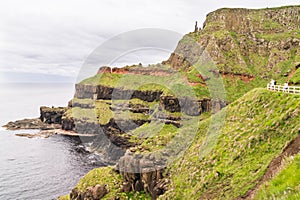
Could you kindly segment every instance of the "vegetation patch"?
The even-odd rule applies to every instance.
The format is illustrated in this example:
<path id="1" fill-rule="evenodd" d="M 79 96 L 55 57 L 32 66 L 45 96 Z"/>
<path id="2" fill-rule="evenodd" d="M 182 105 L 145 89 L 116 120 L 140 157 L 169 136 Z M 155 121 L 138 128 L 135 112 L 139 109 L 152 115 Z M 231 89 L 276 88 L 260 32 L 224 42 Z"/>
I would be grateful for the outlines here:
<path id="1" fill-rule="evenodd" d="M 300 83 L 300 66 L 296 71 L 295 73 L 290 80 L 291 83 L 297 85 L 299 85 Z"/>
<path id="2" fill-rule="evenodd" d="M 289 200 L 295 199 L 299 199 L 300 197 L 300 192 L 299 188 L 300 182 L 300 156 L 299 154 L 292 158 L 288 159 L 284 165 L 285 165 L 279 174 L 278 174 L 272 179 L 266 183 L 260 188 L 256 194 L 254 199 L 291 199 Z"/>
<path id="3" fill-rule="evenodd" d="M 166 124 L 156 121 L 150 123 L 146 123 L 140 127 L 130 132 L 131 136 L 130 141 L 131 142 L 138 144 L 136 147 L 137 151 L 142 151 L 142 153 L 151 152 L 153 152 L 162 148 L 166 146 L 173 138 L 176 134 L 178 130 L 178 128 L 170 124 Z"/>
<path id="4" fill-rule="evenodd" d="M 107 185 L 107 187 L 109 191 L 103 198 L 104 199 L 114 199 L 120 191 L 123 181 L 122 176 L 114 171 L 111 167 L 100 167 L 102 168 L 97 168 L 92 170 L 82 178 L 79 182 L 76 187 L 79 191 L 84 192 L 88 187 L 98 185 L 96 184 L 103 185 Z"/>
<path id="5" fill-rule="evenodd" d="M 265 89 L 255 89 L 210 118 L 200 122 L 199 131 L 192 145 L 181 158 L 176 161 L 170 168 L 168 172 L 171 178 L 171 184 L 168 192 L 159 198 L 164 199 L 202 199 L 233 199 L 243 195 L 258 182 L 259 178 L 263 176 L 266 169 L 271 160 L 278 155 L 289 141 L 295 138 L 298 133 L 300 116 L 297 114 L 300 110 L 300 96 L 295 95 L 272 92 Z M 221 125 L 219 121 L 212 126 L 212 122 L 220 116 L 226 114 L 226 119 L 224 125 L 220 131 L 216 127 Z"/>
<path id="6" fill-rule="evenodd" d="M 98 74 L 82 81 L 80 84 L 97 85 L 101 85 L 110 87 L 119 88 L 125 90 L 153 91 L 162 91 L 164 95 L 186 96 L 195 95 L 198 97 L 203 97 L 201 93 L 197 93 L 201 90 L 195 90 L 190 86 L 186 80 L 186 78 L 179 73 L 172 74 L 168 76 L 155 76 L 135 74 L 124 74 L 126 75 L 118 74 L 104 73 L 102 74 Z"/>

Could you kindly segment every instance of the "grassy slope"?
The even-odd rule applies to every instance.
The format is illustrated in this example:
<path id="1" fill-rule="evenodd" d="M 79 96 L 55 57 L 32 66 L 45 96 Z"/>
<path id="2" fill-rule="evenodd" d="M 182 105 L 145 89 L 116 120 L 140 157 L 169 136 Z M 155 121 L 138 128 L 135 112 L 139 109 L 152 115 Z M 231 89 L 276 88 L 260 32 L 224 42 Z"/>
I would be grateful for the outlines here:
<path id="1" fill-rule="evenodd" d="M 290 80 L 291 83 L 294 84 L 300 84 L 300 68 L 297 69 L 297 70 Z"/>
<path id="2" fill-rule="evenodd" d="M 168 173 L 171 175 L 171 184 L 169 190 L 161 199 L 194 199 L 205 198 L 230 199 L 245 194 L 247 190 L 254 186 L 259 178 L 263 175 L 270 161 L 280 153 L 288 141 L 292 140 L 298 132 L 299 126 L 300 96 L 271 92 L 264 89 L 254 89 L 238 100 L 216 115 L 200 123 L 200 127 L 199 132 L 192 146 L 186 151 L 184 156 L 173 164 L 170 168 Z M 209 137 L 218 139 L 212 151 L 200 158 L 200 153 L 206 150 L 202 148 L 211 119 L 226 112 L 226 121 L 221 133 L 218 137 Z"/>
<path id="3" fill-rule="evenodd" d="M 299 126 L 300 96 L 295 95 L 272 92 L 262 89 L 255 89 L 217 114 L 207 119 L 200 122 L 199 130 L 191 147 L 185 152 L 184 156 L 173 163 L 168 170 L 171 182 L 168 192 L 160 199 L 198 199 L 202 197 L 222 199 L 230 199 L 245 194 L 247 190 L 254 186 L 258 178 L 262 176 L 270 161 L 280 153 L 287 142 L 294 138 L 298 132 Z M 89 173 L 78 183 L 77 187 L 82 191 L 89 186 L 103 183 L 108 184 L 111 189 L 109 194 L 104 198 L 108 199 L 114 196 L 120 196 L 124 199 L 135 196 L 133 199 L 147 199 L 150 197 L 142 193 L 119 193 L 118 189 L 123 179 L 110 168 L 101 168 L 93 170 Z M 218 139 L 212 151 L 200 158 L 200 154 L 206 150 L 201 147 L 204 141 L 211 121 L 226 112 L 226 122 L 219 137 L 209 137 Z M 165 138 L 167 142 L 173 135 L 177 130 L 171 125 L 166 125 L 161 131 L 161 136 L 158 141 L 164 141 L 161 137 Z M 152 138 L 144 140 L 141 146 L 146 150 L 161 148 L 161 143 L 154 144 Z M 143 129 L 143 125 L 140 130 L 135 130 L 132 135 L 139 135 Z M 278 183 L 274 189 L 269 191 L 277 191 Z M 288 167 L 288 172 L 282 173 L 291 173 Z M 296 170 L 293 166 L 291 170 Z M 299 179 L 295 179 L 297 184 Z M 293 181 L 291 186 L 295 186 Z"/>
<path id="4" fill-rule="evenodd" d="M 300 199 L 300 187 L 299 189 L 300 181 L 300 154 L 298 154 L 292 159 L 288 159 L 285 164 L 281 172 L 278 173 L 274 178 L 263 185 L 256 194 L 254 198 L 255 199 L 283 199 L 287 200 Z"/>

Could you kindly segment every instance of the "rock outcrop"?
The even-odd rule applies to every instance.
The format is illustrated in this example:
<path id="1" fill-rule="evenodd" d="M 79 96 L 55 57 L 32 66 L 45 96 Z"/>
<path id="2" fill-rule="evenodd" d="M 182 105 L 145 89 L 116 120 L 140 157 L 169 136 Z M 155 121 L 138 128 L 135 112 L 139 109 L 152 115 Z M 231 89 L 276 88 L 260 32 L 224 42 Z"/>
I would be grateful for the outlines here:
<path id="1" fill-rule="evenodd" d="M 188 73 L 193 65 L 198 62 L 204 51 L 215 64 L 218 70 L 217 74 L 223 77 L 225 86 L 229 97 L 228 101 L 233 101 L 242 96 L 245 91 L 241 92 L 237 89 L 239 80 L 246 82 L 247 92 L 255 87 L 260 87 L 267 84 L 270 79 L 278 80 L 288 76 L 296 67 L 298 62 L 300 62 L 299 52 L 300 42 L 299 27 L 300 21 L 299 17 L 300 13 L 300 6 L 287 7 L 272 9 L 220 9 L 208 14 L 202 30 L 196 32 L 192 32 L 184 37 L 179 43 L 175 51 L 165 63 L 170 64 L 173 69 L 182 70 Z M 198 68 L 201 74 L 205 75 L 205 72 Z M 237 81 L 234 84 L 233 80 Z"/>
<path id="2" fill-rule="evenodd" d="M 18 120 L 14 122 L 10 122 L 3 126 L 5 128 L 9 130 L 14 130 L 31 129 L 50 130 L 54 129 L 58 129 L 62 126 L 59 124 L 51 124 L 45 123 L 40 120 L 40 118 L 35 118 L 37 119 L 28 119 Z"/>
<path id="3" fill-rule="evenodd" d="M 62 122 L 62 117 L 65 112 L 66 112 L 67 108 L 65 107 L 56 107 L 58 108 L 52 107 L 53 108 L 42 106 L 44 107 L 40 107 L 40 120 L 45 123 L 50 124 L 61 124 Z"/>
<path id="4" fill-rule="evenodd" d="M 87 200 L 85 199 L 99 200 L 103 197 L 109 192 L 105 185 L 97 185 L 93 187 L 88 187 L 86 191 L 85 192 L 81 192 L 76 189 L 76 188 L 71 191 L 70 195 L 70 199 L 73 200 Z"/>
<path id="5" fill-rule="evenodd" d="M 163 176 L 164 169 L 166 168 L 153 157 L 149 156 L 135 155 L 131 152 L 127 151 L 125 155 L 121 158 L 116 167 L 116 172 L 121 173 L 124 178 L 124 182 L 120 192 L 140 191 L 144 191 L 151 194 L 152 199 L 156 199 L 160 195 L 164 193 L 167 189 L 168 179 Z"/>
<path id="6" fill-rule="evenodd" d="M 162 92 L 160 91 L 151 91 L 129 90 L 124 90 L 120 88 L 116 88 L 100 85 L 92 85 L 80 84 L 76 84 L 75 88 L 76 90 L 74 98 L 85 99 L 91 99 L 98 100 L 96 99 L 111 100 L 133 99 L 135 98 L 140 99 L 144 101 L 151 102 L 159 100 L 160 95 L 161 96 Z"/>

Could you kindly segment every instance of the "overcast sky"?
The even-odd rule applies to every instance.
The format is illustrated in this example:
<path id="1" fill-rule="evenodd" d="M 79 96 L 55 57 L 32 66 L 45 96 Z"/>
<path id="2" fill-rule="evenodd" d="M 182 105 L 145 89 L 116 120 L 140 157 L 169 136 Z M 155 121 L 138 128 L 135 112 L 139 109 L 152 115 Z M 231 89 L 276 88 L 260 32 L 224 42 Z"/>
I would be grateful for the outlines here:
<path id="1" fill-rule="evenodd" d="M 282 1 L 276 0 L 251 0 L 247 1 L 227 0 L 207 0 L 207 1 L 195 0 L 78 0 L 0 0 L 0 82 L 6 79 L 11 79 L 14 73 L 21 73 L 25 72 L 34 77 L 35 74 L 64 75 L 63 76 L 76 77 L 82 65 L 91 52 L 105 41 L 114 36 L 125 32 L 143 28 L 156 28 L 172 30 L 181 34 L 185 34 L 193 30 L 195 21 L 199 21 L 200 26 L 203 24 L 206 14 L 219 8 L 228 7 L 262 8 L 289 5 L 295 5 L 299 4 L 299 0 L 286 0 Z M 139 52 L 138 56 L 129 56 L 123 60 L 122 64 L 129 64 L 142 62 L 144 64 L 160 62 L 168 57 L 169 52 L 153 53 L 149 53 L 142 51 L 144 53 Z M 176 41 L 172 46 L 176 47 Z"/>

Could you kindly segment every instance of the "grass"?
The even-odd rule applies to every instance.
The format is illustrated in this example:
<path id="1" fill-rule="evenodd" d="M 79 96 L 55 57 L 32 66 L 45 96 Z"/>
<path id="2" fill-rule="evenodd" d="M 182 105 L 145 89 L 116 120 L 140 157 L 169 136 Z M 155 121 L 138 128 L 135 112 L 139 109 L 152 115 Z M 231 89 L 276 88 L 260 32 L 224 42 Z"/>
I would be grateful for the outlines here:
<path id="1" fill-rule="evenodd" d="M 298 133 L 300 116 L 297 114 L 300 110 L 300 96 L 267 91 L 266 89 L 255 89 L 230 105 L 225 109 L 210 118 L 200 122 L 199 126 L 199 130 L 191 147 L 186 151 L 182 157 L 172 164 L 167 172 L 171 178 L 171 184 L 167 192 L 159 199 L 199 199 L 203 198 L 214 199 L 234 199 L 244 194 L 257 183 L 258 179 L 263 175 L 270 161 L 280 153 L 288 141 L 292 140 Z M 222 122 L 214 119 L 226 114 L 226 119 L 223 127 Z M 212 121 L 217 123 L 212 125 Z M 222 128 L 218 131 L 218 126 Z"/>
<path id="2" fill-rule="evenodd" d="M 295 38 L 300 39 L 300 31 L 296 31 L 295 30 L 291 31 L 280 33 L 260 34 L 257 35 L 258 38 L 260 38 L 264 39 L 268 41 L 275 40 L 275 41 L 278 40 L 283 40 L 289 38 Z"/>
<path id="3" fill-rule="evenodd" d="M 260 188 L 256 194 L 254 199 L 281 199 L 288 200 L 299 199 L 300 197 L 300 187 L 299 189 L 300 183 L 300 156 L 298 153 L 293 159 L 289 159 L 284 165 L 285 165 L 281 171 L 272 179 L 266 183 Z"/>
<path id="4" fill-rule="evenodd" d="M 106 184 L 109 191 L 109 193 L 104 196 L 103 199 L 114 199 L 117 195 L 118 194 L 120 189 L 123 182 L 121 175 L 113 171 L 112 167 L 100 167 L 102 168 L 97 168 L 92 170 L 81 179 L 76 186 L 76 187 L 79 191 L 84 192 L 88 187 L 98 185 L 96 184 L 104 185 Z"/>
<path id="5" fill-rule="evenodd" d="M 299 67 L 293 76 L 290 80 L 291 83 L 295 85 L 296 85 L 300 84 L 300 69 Z"/>
<path id="6" fill-rule="evenodd" d="M 95 108 L 86 108 L 74 107 L 68 110 L 66 114 L 69 118 L 71 117 L 77 119 L 83 120 L 89 122 L 99 123 L 101 125 L 105 125 L 109 123 L 112 118 L 118 119 L 133 120 L 148 120 L 149 116 L 145 114 L 141 113 L 133 113 L 129 111 L 116 112 L 111 110 L 111 105 L 108 103 L 112 101 L 99 100 L 95 101 L 94 100 Z"/>
<path id="7" fill-rule="evenodd" d="M 151 197 L 143 192 L 127 192 L 129 193 L 120 192 L 121 187 L 123 182 L 123 179 L 121 175 L 113 171 L 112 167 L 100 167 L 102 168 L 97 168 L 92 170 L 85 175 L 78 183 L 75 187 L 81 192 L 85 192 L 89 186 L 96 186 L 97 184 L 102 185 L 107 185 L 108 193 L 101 199 L 107 199 L 108 200 L 115 199 L 115 197 L 119 197 L 120 200 L 125 200 L 136 199 L 138 200 L 151 199 Z M 70 195 L 67 195 L 59 197 L 59 200 L 70 200 Z"/>
<path id="8" fill-rule="evenodd" d="M 78 119 L 83 120 L 89 122 L 100 123 L 98 124 L 104 125 L 108 123 L 113 116 L 113 114 L 111 110 L 110 109 L 110 105 L 105 101 L 99 100 L 95 101 L 87 99 L 74 99 L 73 102 L 79 102 L 83 104 L 87 104 L 86 103 L 95 105 L 95 108 L 89 108 L 73 107 L 66 112 L 64 117 Z"/>
<path id="9" fill-rule="evenodd" d="M 70 119 L 70 117 L 77 119 L 84 120 L 88 122 L 96 122 L 98 121 L 96 113 L 94 109 L 89 109 L 77 107 L 74 107 L 69 110 L 68 109 L 67 115 Z"/>
<path id="10" fill-rule="evenodd" d="M 57 199 L 60 200 L 70 200 L 70 195 L 69 194 L 67 195 L 61 196 Z"/>
<path id="11" fill-rule="evenodd" d="M 269 21 L 265 21 L 264 20 L 263 25 L 266 30 L 272 30 L 282 28 L 281 24 L 279 24 L 279 23 L 272 20 L 267 20 Z"/>
<path id="12" fill-rule="evenodd" d="M 224 83 L 226 90 L 226 99 L 228 102 L 232 102 L 241 97 L 245 94 L 250 91 L 254 88 L 261 86 L 262 87 L 266 87 L 267 83 L 269 82 L 264 79 L 258 78 L 257 78 L 254 80 L 247 83 L 241 80 L 237 77 L 233 77 L 235 78 L 224 78 Z"/>
<path id="13" fill-rule="evenodd" d="M 72 101 L 72 103 L 75 103 L 87 105 L 94 105 L 95 101 L 96 100 L 90 99 L 83 99 L 73 98 Z"/>
<path id="14" fill-rule="evenodd" d="M 141 149 L 142 151 L 141 153 L 153 152 L 161 149 L 165 147 L 174 137 L 177 134 L 178 128 L 170 124 L 166 124 L 159 122 L 155 121 L 157 122 L 146 123 L 140 127 L 136 129 L 129 133 L 132 135 L 130 139 L 131 142 L 140 144 L 136 146 L 136 150 Z"/>
<path id="15" fill-rule="evenodd" d="M 169 76 L 159 76 L 141 75 L 125 74 L 127 75 L 105 73 L 103 74 L 98 74 L 82 81 L 80 84 L 100 85 L 117 88 L 121 88 L 125 90 L 129 90 L 152 91 L 162 91 L 166 95 L 175 95 L 179 97 L 182 96 L 192 96 L 196 95 L 198 97 L 202 97 L 202 93 L 196 93 L 200 90 L 193 90 L 193 87 L 189 86 L 187 82 L 185 77 L 184 77 L 179 73 L 172 74 Z"/>
<path id="16" fill-rule="evenodd" d="M 151 200 L 151 196 L 150 195 L 145 193 L 146 192 L 140 191 L 142 192 L 136 192 L 120 193 L 119 195 L 119 199 L 122 200 Z"/>
<path id="17" fill-rule="evenodd" d="M 97 116 L 98 120 L 99 123 L 103 125 L 107 124 L 108 122 L 109 124 L 110 119 L 114 117 L 114 115 L 110 108 L 110 105 L 104 101 L 103 101 L 100 100 L 95 102 L 95 112 Z"/>

